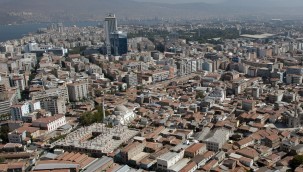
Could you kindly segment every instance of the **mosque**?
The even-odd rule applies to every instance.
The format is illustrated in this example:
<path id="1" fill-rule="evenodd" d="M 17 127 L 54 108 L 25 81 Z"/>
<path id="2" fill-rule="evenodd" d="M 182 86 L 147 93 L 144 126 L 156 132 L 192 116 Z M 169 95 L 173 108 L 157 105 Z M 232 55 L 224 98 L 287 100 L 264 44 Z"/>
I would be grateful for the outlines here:
<path id="1" fill-rule="evenodd" d="M 113 112 L 113 114 L 105 117 L 104 122 L 106 124 L 110 124 L 114 126 L 119 125 L 126 125 L 130 123 L 131 121 L 135 119 L 136 115 L 131 109 L 129 109 L 123 105 L 120 105 L 116 106 Z"/>

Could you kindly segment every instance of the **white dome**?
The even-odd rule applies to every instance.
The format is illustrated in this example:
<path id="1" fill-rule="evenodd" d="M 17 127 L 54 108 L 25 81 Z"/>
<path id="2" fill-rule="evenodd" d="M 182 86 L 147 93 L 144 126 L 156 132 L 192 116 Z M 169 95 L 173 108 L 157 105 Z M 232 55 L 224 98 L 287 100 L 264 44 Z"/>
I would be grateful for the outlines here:
<path id="1" fill-rule="evenodd" d="M 127 112 L 130 110 L 123 105 L 119 105 L 115 107 L 114 111 L 117 112 Z"/>

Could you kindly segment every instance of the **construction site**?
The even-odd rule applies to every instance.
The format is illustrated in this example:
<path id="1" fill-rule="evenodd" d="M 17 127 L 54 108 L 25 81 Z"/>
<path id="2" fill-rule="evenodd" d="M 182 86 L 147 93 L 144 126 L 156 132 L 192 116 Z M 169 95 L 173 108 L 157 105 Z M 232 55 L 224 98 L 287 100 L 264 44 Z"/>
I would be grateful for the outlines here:
<path id="1" fill-rule="evenodd" d="M 97 155 L 107 155 L 114 152 L 121 144 L 128 141 L 140 132 L 136 130 L 131 130 L 126 126 L 116 126 L 112 128 L 106 127 L 105 124 L 100 123 L 96 123 L 89 126 L 80 128 L 66 136 L 65 138 L 57 141 L 52 144 L 51 147 L 63 149 L 67 151 L 73 151 L 92 154 Z"/>

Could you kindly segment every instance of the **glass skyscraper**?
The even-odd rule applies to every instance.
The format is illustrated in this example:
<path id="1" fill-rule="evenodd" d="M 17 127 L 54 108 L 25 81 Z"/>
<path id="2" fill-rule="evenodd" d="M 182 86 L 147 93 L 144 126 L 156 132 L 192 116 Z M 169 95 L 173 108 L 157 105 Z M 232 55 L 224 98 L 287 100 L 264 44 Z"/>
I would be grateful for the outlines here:
<path id="1" fill-rule="evenodd" d="M 110 34 L 110 38 L 111 50 L 112 55 L 116 56 L 120 56 L 124 54 L 127 54 L 128 49 L 127 40 L 127 33 L 120 31 L 115 31 Z"/>

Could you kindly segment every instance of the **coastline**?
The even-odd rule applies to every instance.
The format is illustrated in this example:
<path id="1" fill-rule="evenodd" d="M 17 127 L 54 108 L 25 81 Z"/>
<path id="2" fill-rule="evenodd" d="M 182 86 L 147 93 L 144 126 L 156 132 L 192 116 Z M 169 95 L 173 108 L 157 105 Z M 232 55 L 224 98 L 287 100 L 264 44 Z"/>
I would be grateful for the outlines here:
<path id="1" fill-rule="evenodd" d="M 38 29 L 42 28 L 46 28 L 52 24 L 57 24 L 54 22 L 38 22 L 36 23 L 25 23 L 13 24 L 9 25 L 9 24 L 4 25 L 0 25 L 0 42 L 3 42 L 11 40 L 18 39 L 22 38 L 23 36 L 28 34 L 37 32 Z M 66 26 L 70 27 L 75 25 L 79 27 L 96 26 L 101 22 L 99 21 L 82 21 L 78 22 L 63 22 L 63 25 Z"/>

